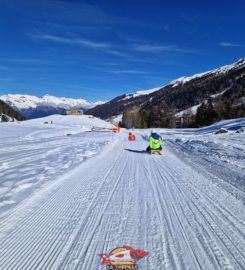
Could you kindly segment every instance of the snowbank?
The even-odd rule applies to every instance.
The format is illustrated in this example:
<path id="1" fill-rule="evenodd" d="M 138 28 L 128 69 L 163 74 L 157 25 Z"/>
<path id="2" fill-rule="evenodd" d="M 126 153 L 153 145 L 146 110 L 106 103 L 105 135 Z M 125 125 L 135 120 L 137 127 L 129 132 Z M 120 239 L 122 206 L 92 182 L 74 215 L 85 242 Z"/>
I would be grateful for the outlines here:
<path id="1" fill-rule="evenodd" d="M 166 145 L 175 152 L 177 152 L 178 156 L 185 160 L 193 166 L 198 168 L 202 168 L 206 173 L 210 173 L 217 176 L 225 185 L 228 190 L 230 185 L 234 186 L 240 190 L 245 191 L 245 184 L 244 180 L 245 168 L 245 132 L 243 132 L 245 125 L 245 118 L 239 118 L 241 119 L 224 120 L 207 127 L 196 129 L 190 129 L 160 130 Z M 229 133 L 215 134 L 220 128 L 227 130 Z"/>
<path id="2" fill-rule="evenodd" d="M 90 116 L 71 116 L 53 115 L 46 117 L 22 122 L 4 123 L 0 124 L 0 188 L 0 215 L 6 210 L 16 205 L 41 188 L 48 185 L 54 181 L 62 174 L 77 167 L 85 160 L 100 152 L 103 147 L 117 136 L 113 133 L 99 132 L 89 132 L 93 126 L 105 128 L 110 128 L 112 125 L 100 119 Z"/>

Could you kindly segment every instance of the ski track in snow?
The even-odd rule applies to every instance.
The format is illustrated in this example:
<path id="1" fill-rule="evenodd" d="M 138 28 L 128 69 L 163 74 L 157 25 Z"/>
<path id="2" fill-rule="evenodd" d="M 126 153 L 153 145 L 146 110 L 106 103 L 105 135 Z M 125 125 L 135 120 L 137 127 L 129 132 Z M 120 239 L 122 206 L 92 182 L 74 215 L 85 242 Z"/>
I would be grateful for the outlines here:
<path id="1" fill-rule="evenodd" d="M 194 169 L 190 165 L 169 149 L 169 145 L 165 147 L 162 156 L 152 156 L 140 151 L 146 148 L 146 143 L 138 132 L 136 142 L 128 142 L 124 132 L 119 135 L 119 140 L 115 141 L 98 155 L 86 161 L 72 172 L 64 174 L 62 179 L 55 189 L 43 191 L 42 195 L 37 198 L 38 203 L 36 207 L 29 209 L 29 203 L 18 206 L 16 210 L 17 216 L 13 213 L 4 217 L 0 221 L 0 228 L 3 232 L 0 239 L 0 269 L 83 269 L 107 269 L 100 262 L 99 253 L 108 253 L 114 248 L 127 245 L 148 251 L 149 255 L 138 262 L 139 269 L 160 270 L 196 269 L 235 270 L 244 269 L 245 263 L 245 215 L 243 202 L 213 182 L 212 174 L 201 174 L 198 168 Z M 33 147 L 25 157 L 26 162 L 40 155 L 42 151 Z M 12 155 L 8 155 L 4 166 L 10 166 Z M 21 151 L 15 154 L 21 158 Z M 37 157 L 35 163 L 40 161 Z M 11 153 L 11 149 L 5 151 Z"/>

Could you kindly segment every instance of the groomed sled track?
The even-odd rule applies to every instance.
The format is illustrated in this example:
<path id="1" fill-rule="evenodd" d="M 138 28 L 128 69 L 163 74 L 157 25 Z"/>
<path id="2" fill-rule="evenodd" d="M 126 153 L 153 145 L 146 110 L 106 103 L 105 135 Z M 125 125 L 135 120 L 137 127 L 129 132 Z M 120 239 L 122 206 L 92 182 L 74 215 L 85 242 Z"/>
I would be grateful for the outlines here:
<path id="1" fill-rule="evenodd" d="M 114 248 L 127 245 L 148 251 L 149 255 L 138 262 L 139 269 L 160 270 L 196 269 L 215 270 L 240 270 L 245 269 L 245 213 L 243 203 L 212 181 L 212 176 L 202 175 L 192 168 L 169 150 L 165 148 L 162 156 L 156 155 L 151 156 L 141 151 L 146 147 L 146 142 L 138 136 L 137 142 L 128 142 L 126 136 L 122 133 L 117 141 L 99 155 L 83 163 L 79 168 L 57 180 L 59 184 L 50 191 L 44 192 L 41 197 L 32 199 L 39 202 L 37 206 L 31 207 L 32 201 L 26 202 L 19 206 L 7 216 L 0 220 L 0 243 L 0 269 L 5 270 L 18 269 L 77 269 L 86 270 L 107 269 L 100 262 L 99 253 L 108 253 Z"/>

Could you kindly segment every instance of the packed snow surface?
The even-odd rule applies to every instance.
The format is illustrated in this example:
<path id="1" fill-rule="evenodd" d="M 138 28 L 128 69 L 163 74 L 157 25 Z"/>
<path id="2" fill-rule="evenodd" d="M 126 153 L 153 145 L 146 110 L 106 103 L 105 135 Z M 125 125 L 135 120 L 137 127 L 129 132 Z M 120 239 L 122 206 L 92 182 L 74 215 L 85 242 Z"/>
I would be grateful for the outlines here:
<path id="1" fill-rule="evenodd" d="M 145 152 L 148 142 L 149 130 L 134 130 L 136 141 L 128 142 L 128 130 L 115 134 L 102 129 L 111 125 L 95 118 L 55 116 L 46 118 L 19 123 L 0 123 L 0 130 L 0 190 L 1 194 L 0 215 L 0 269 L 89 269 L 106 269 L 106 265 L 101 265 L 100 253 L 108 254 L 112 250 L 126 245 L 149 252 L 149 255 L 137 262 L 139 269 L 151 270 L 202 269 L 208 270 L 230 269 L 244 269 L 245 261 L 245 213 L 244 209 L 245 142 L 245 118 L 220 122 L 212 126 L 200 129 L 159 129 L 164 141 L 162 156 L 156 155 L 151 156 Z M 222 127 L 229 131 L 225 134 L 213 134 Z M 92 132 L 90 127 L 98 125 L 102 131 Z"/>
<path id="2" fill-rule="evenodd" d="M 111 124 L 92 116 L 68 116 L 54 115 L 48 117 L 31 120 L 23 122 L 5 123 L 0 123 L 0 185 L 0 211 L 14 206 L 26 198 L 30 194 L 44 185 L 50 182 L 54 182 L 53 178 L 63 174 L 64 171 L 71 170 L 80 164 L 84 160 L 96 154 L 111 138 L 112 134 L 95 134 L 91 137 L 90 129 L 94 127 L 105 128 L 112 128 Z M 98 138 L 95 141 L 94 137 Z"/>

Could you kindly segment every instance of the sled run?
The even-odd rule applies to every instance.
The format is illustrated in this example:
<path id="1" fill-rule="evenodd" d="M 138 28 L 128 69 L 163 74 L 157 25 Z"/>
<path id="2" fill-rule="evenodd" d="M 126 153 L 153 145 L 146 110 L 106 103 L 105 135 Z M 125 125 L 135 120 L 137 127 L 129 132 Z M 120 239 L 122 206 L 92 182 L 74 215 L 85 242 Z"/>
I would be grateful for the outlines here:
<path id="1" fill-rule="evenodd" d="M 2 212 L 0 223 L 0 270 L 21 269 L 76 269 L 87 270 L 106 269 L 106 265 L 101 265 L 100 253 L 108 253 L 115 248 L 127 245 L 150 252 L 148 256 L 139 261 L 138 268 L 144 270 L 171 270 L 189 269 L 194 270 L 245 269 L 245 228 L 244 187 L 241 183 L 244 179 L 244 135 L 220 140 L 226 143 L 226 153 L 230 157 L 236 152 L 236 158 L 230 158 L 230 162 L 222 163 L 222 156 L 217 156 L 220 152 L 202 139 L 203 144 L 196 149 L 197 139 L 193 142 L 189 140 L 183 141 L 177 137 L 164 143 L 163 155 L 150 155 L 141 150 L 148 146 L 144 136 L 150 131 L 136 131 L 136 142 L 128 142 L 127 133 L 123 131 L 119 134 L 109 135 L 113 141 L 92 157 L 60 175 L 43 188 L 29 196 L 14 207 Z M 36 157 L 30 148 L 22 158 Z M 89 136 L 94 136 L 94 142 L 98 135 L 91 132 Z M 229 176 L 234 174 L 232 168 L 237 173 L 233 179 Z M 163 139 L 173 131 L 166 131 Z M 209 153 L 201 151 L 208 146 Z M 77 135 L 76 140 L 84 140 Z M 55 142 L 49 140 L 53 148 Z M 204 131 L 199 136 L 206 136 Z M 73 140 L 72 136 L 67 139 Z"/>

